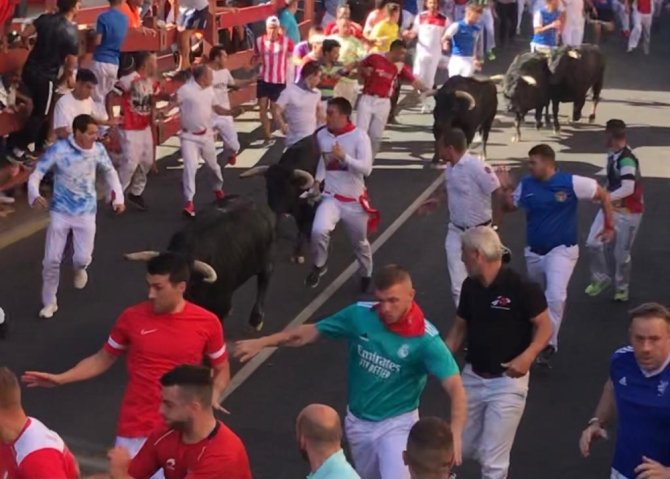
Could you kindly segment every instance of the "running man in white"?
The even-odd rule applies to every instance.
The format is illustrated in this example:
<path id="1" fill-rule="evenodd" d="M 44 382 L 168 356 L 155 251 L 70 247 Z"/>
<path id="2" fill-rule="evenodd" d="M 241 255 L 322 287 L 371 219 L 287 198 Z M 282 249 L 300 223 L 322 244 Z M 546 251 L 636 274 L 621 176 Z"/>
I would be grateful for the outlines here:
<path id="1" fill-rule="evenodd" d="M 216 98 L 216 103 L 224 108 L 231 110 L 231 105 L 229 95 L 230 91 L 240 87 L 252 83 L 248 80 L 235 80 L 227 66 L 228 54 L 222 46 L 215 46 L 210 50 L 209 57 L 209 65 L 212 69 L 213 73 L 213 86 Z M 228 165 L 235 165 L 237 160 L 236 156 L 240 148 L 240 145 L 232 115 L 220 115 L 213 111 L 213 127 L 222 139 L 224 147 L 223 155 Z"/>
<path id="2" fill-rule="evenodd" d="M 626 137 L 626 125 L 622 120 L 612 119 L 606 123 L 606 132 L 609 151 L 607 159 L 607 182 L 606 187 L 614 208 L 613 214 L 615 237 L 612 245 L 606 245 L 597 237 L 603 226 L 604 216 L 600 211 L 594 220 L 586 243 L 591 259 L 591 271 L 592 281 L 584 292 L 591 296 L 597 296 L 610 286 L 613 276 L 615 290 L 614 301 L 628 302 L 631 270 L 631 251 L 642 217 L 644 206 L 640 167 L 639 161 L 627 144 Z"/>
<path id="3" fill-rule="evenodd" d="M 484 53 L 486 53 L 486 59 L 493 62 L 496 58 L 494 51 L 493 51 L 496 45 L 495 40 L 495 20 L 497 17 L 494 5 L 492 0 L 488 0 L 488 2 L 482 4 L 482 13 L 479 22 L 480 27 L 482 30 L 482 36 L 481 41 L 478 42 L 478 55 L 482 60 L 484 57 Z"/>
<path id="4" fill-rule="evenodd" d="M 250 360 L 264 348 L 281 346 L 298 347 L 315 342 L 323 337 L 346 340 L 348 344 L 348 410 L 345 422 L 345 431 L 356 470 L 362 479 L 411 479 L 410 471 L 404 463 L 402 453 L 405 448 L 410 430 L 419 418 L 417 407 L 429 373 L 433 375 L 450 398 L 450 420 L 453 439 L 453 458 L 455 466 L 461 464 L 461 438 L 467 417 L 467 400 L 457 365 L 434 325 L 426 319 L 419 305 L 414 301 L 415 293 L 409 273 L 398 265 L 388 265 L 376 273 L 374 284 L 376 302 L 354 304 L 314 324 L 306 324 L 292 330 L 261 338 L 236 342 L 233 355 L 243 362 Z"/>
<path id="5" fill-rule="evenodd" d="M 195 209 L 193 201 L 196 188 L 195 180 L 200 156 L 204 160 L 214 176 L 213 190 L 216 199 L 224 198 L 222 169 L 217 160 L 214 140 L 212 132 L 212 112 L 222 115 L 231 115 L 230 110 L 218 104 L 216 95 L 212 86 L 213 76 L 211 68 L 205 65 L 198 65 L 193 70 L 193 78 L 178 89 L 176 93 L 177 103 L 180 108 L 181 131 L 180 135 L 181 151 L 184 166 L 183 181 L 183 191 L 185 202 L 183 214 L 189 217 L 195 217 Z"/>
<path id="6" fill-rule="evenodd" d="M 438 139 L 437 150 L 439 157 L 448 162 L 445 172 L 445 190 L 440 190 L 423 204 L 420 211 L 422 214 L 434 210 L 440 202 L 446 200 L 449 208 L 449 222 L 448 231 L 445 241 L 445 247 L 452 294 L 455 306 L 458 307 L 462 285 L 468 274 L 462 259 L 462 236 L 465 231 L 478 226 L 490 225 L 500 218 L 502 211 L 500 202 L 496 201 L 500 186 L 496 173 L 484 162 L 467 152 L 467 139 L 461 129 L 451 129 Z M 491 204 L 496 204 L 495 212 Z"/>
<path id="7" fill-rule="evenodd" d="M 345 98 L 337 97 L 328 101 L 326 117 L 326 127 L 318 130 L 316 134 L 316 140 L 321 156 L 317 168 L 313 190 L 318 191 L 323 183 L 323 194 L 314 219 L 311 236 L 311 242 L 313 269 L 305 280 L 306 285 L 312 288 L 318 286 L 320 279 L 327 271 L 328 248 L 331 234 L 338 222 L 342 220 L 348 233 L 361 270 L 361 291 L 368 291 L 373 267 L 371 246 L 368 240 L 368 222 L 378 216 L 378 212 L 370 207 L 368 200 L 365 179 L 372 171 L 373 160 L 370 140 L 367 134 L 351 122 L 352 106 Z"/>
<path id="8" fill-rule="evenodd" d="M 406 32 L 404 36 L 409 39 L 417 38 L 416 50 L 413 68 L 414 77 L 427 87 L 432 88 L 435 84 L 435 78 L 436 74 L 442 54 L 442 39 L 448 24 L 447 18 L 438 11 L 438 0 L 426 0 L 426 10 L 420 13 L 415 17 L 413 27 L 410 31 Z M 424 102 L 423 110 L 426 110 Z"/>
<path id="9" fill-rule="evenodd" d="M 91 264 L 95 237 L 97 201 L 96 188 L 96 169 L 104 174 L 109 188 L 114 194 L 113 208 L 116 213 L 122 213 L 125 209 L 122 190 L 117 174 L 103 145 L 97 142 L 98 128 L 94 119 L 89 115 L 84 114 L 76 117 L 72 125 L 73 137 L 56 141 L 41 157 L 28 181 L 28 201 L 32 207 L 47 208 L 48 202 L 39 192 L 40 182 L 47 172 L 53 169 L 54 177 L 53 197 L 50 206 L 50 222 L 46 233 L 45 252 L 43 263 L 42 308 L 38 315 L 42 318 L 51 318 L 58 309 L 56 294 L 59 286 L 60 266 L 70 232 L 72 233 L 73 247 L 74 285 L 76 289 L 84 289 L 89 278 L 86 269 Z"/>
<path id="10" fill-rule="evenodd" d="M 117 83 L 114 91 L 108 95 L 107 104 L 108 117 L 113 118 L 113 97 L 121 94 L 122 110 L 122 121 L 120 125 L 121 139 L 122 161 L 119 169 L 119 177 L 123 191 L 127 191 L 127 201 L 141 211 L 147 210 L 143 195 L 147 182 L 147 176 L 154 164 L 155 158 L 155 147 L 152 129 L 152 123 L 154 118 L 156 97 L 160 92 L 159 84 L 155 78 L 157 71 L 157 59 L 155 54 L 150 52 L 138 52 L 135 56 L 135 71 L 121 77 Z"/>
<path id="11" fill-rule="evenodd" d="M 565 22 L 561 34 L 562 44 L 572 47 L 579 47 L 583 41 L 585 24 L 584 9 L 584 0 L 561 0 L 562 5 L 565 13 Z"/>
<path id="12" fill-rule="evenodd" d="M 650 44 L 653 18 L 655 11 L 655 2 L 652 0 L 633 0 L 629 3 L 627 2 L 626 8 L 631 10 L 633 27 L 630 34 L 627 51 L 630 53 L 637 48 L 640 41 L 642 39 L 644 55 L 648 55 L 650 51 Z"/>

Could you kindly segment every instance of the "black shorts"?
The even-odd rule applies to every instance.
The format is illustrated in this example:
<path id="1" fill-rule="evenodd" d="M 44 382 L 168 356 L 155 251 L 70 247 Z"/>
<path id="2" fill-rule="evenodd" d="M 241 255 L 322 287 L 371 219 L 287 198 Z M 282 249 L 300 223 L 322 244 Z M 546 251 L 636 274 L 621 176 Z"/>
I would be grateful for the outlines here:
<path id="1" fill-rule="evenodd" d="M 202 30 L 206 28 L 208 15 L 208 7 L 199 10 L 191 9 L 187 10 L 181 15 L 179 17 L 177 24 L 187 30 Z"/>
<path id="2" fill-rule="evenodd" d="M 258 80 L 257 85 L 257 98 L 268 98 L 272 102 L 276 102 L 278 99 L 281 93 L 285 88 L 287 84 L 279 83 L 269 83 L 262 80 Z"/>
<path id="3" fill-rule="evenodd" d="M 595 15 L 592 11 L 591 16 L 592 20 L 596 20 L 601 22 L 612 23 L 615 21 L 614 15 L 614 11 L 610 9 L 597 8 Z"/>

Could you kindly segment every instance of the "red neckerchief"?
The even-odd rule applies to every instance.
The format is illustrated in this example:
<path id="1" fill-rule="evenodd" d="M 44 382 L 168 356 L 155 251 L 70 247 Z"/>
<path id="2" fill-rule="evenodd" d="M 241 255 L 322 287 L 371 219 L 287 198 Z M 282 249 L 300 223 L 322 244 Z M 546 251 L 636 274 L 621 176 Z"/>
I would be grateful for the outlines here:
<path id="1" fill-rule="evenodd" d="M 336 130 L 330 129 L 327 130 L 332 134 L 336 136 L 339 136 L 350 132 L 354 130 L 356 127 L 351 121 L 352 120 L 348 120 L 347 124 L 341 129 Z"/>
<path id="2" fill-rule="evenodd" d="M 425 332 L 425 317 L 423 312 L 417 303 L 413 302 L 409 309 L 401 319 L 394 323 L 390 324 L 383 323 L 392 332 L 400 336 L 407 337 L 414 337 L 423 335 Z"/>

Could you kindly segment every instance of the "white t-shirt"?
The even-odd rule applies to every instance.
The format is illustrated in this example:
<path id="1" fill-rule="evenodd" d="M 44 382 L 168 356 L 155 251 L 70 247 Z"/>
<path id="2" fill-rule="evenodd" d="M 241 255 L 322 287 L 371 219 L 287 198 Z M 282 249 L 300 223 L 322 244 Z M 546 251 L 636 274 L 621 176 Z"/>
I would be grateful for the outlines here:
<path id="1" fill-rule="evenodd" d="M 216 103 L 225 108 L 230 109 L 229 90 L 228 85 L 235 85 L 235 81 L 231 73 L 228 69 L 220 69 L 218 70 L 212 70 L 213 74 L 213 80 L 212 87 L 214 88 Z"/>
<path id="2" fill-rule="evenodd" d="M 182 129 L 187 133 L 199 133 L 211 128 L 213 105 L 217 104 L 214 90 L 211 86 L 203 89 L 195 80 L 191 79 L 177 90 L 177 99 L 180 109 L 180 118 Z"/>
<path id="3" fill-rule="evenodd" d="M 428 11 L 424 11 L 415 17 L 414 22 L 413 30 L 417 35 L 417 52 L 426 55 L 435 55 L 440 56 L 442 49 L 442 38 L 447 28 L 448 20 L 440 14 L 433 15 Z"/>
<path id="4" fill-rule="evenodd" d="M 90 97 L 84 100 L 79 100 L 75 99 L 72 93 L 67 93 L 58 100 L 54 108 L 53 121 L 53 129 L 66 128 L 68 132 L 72 133 L 72 125 L 75 118 L 79 115 L 84 114 L 93 115 L 96 109 L 93 99 Z"/>
<path id="5" fill-rule="evenodd" d="M 584 17 L 583 13 L 584 9 L 584 0 L 565 0 L 565 5 L 564 9 L 566 16 L 566 24 L 577 26 L 584 23 Z M 563 5 L 561 2 L 559 10 L 563 9 Z"/>
<path id="6" fill-rule="evenodd" d="M 444 173 L 450 219 L 453 224 L 462 228 L 472 227 L 490 221 L 492 217 L 491 196 L 494 191 L 500 187 L 499 179 L 491 167 L 481 160 L 467 153 L 453 166 L 448 164 Z"/>
<path id="7" fill-rule="evenodd" d="M 288 126 L 288 131 L 285 142 L 287 147 L 314 133 L 317 127 L 317 108 L 320 103 L 321 95 L 318 89 L 307 90 L 296 84 L 289 84 L 282 92 L 278 99 L 277 104 L 283 111 L 284 118 Z"/>

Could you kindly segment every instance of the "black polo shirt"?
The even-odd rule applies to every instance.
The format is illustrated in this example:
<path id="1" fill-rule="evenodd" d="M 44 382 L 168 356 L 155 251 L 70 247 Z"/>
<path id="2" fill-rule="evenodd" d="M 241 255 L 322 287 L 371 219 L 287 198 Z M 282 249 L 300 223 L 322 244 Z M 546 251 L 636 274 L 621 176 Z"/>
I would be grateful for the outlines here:
<path id="1" fill-rule="evenodd" d="M 34 20 L 33 24 L 37 33 L 37 38 L 35 44 L 31 50 L 24 66 L 24 71 L 28 71 L 32 74 L 41 76 L 47 79 L 55 81 L 58 77 L 59 70 L 67 55 L 79 55 L 79 34 L 77 25 L 70 21 L 60 13 L 46 13 Z"/>
<path id="2" fill-rule="evenodd" d="M 501 374 L 506 370 L 500 364 L 511 360 L 523 352 L 532 341 L 534 327 L 531 320 L 547 309 L 547 303 L 543 292 L 539 285 L 529 280 L 509 267 L 503 266 L 493 283 L 486 288 L 478 279 L 468 277 L 463 283 L 457 315 L 467 322 L 467 349 L 466 362 L 470 363 L 475 372 L 490 374 Z"/>

